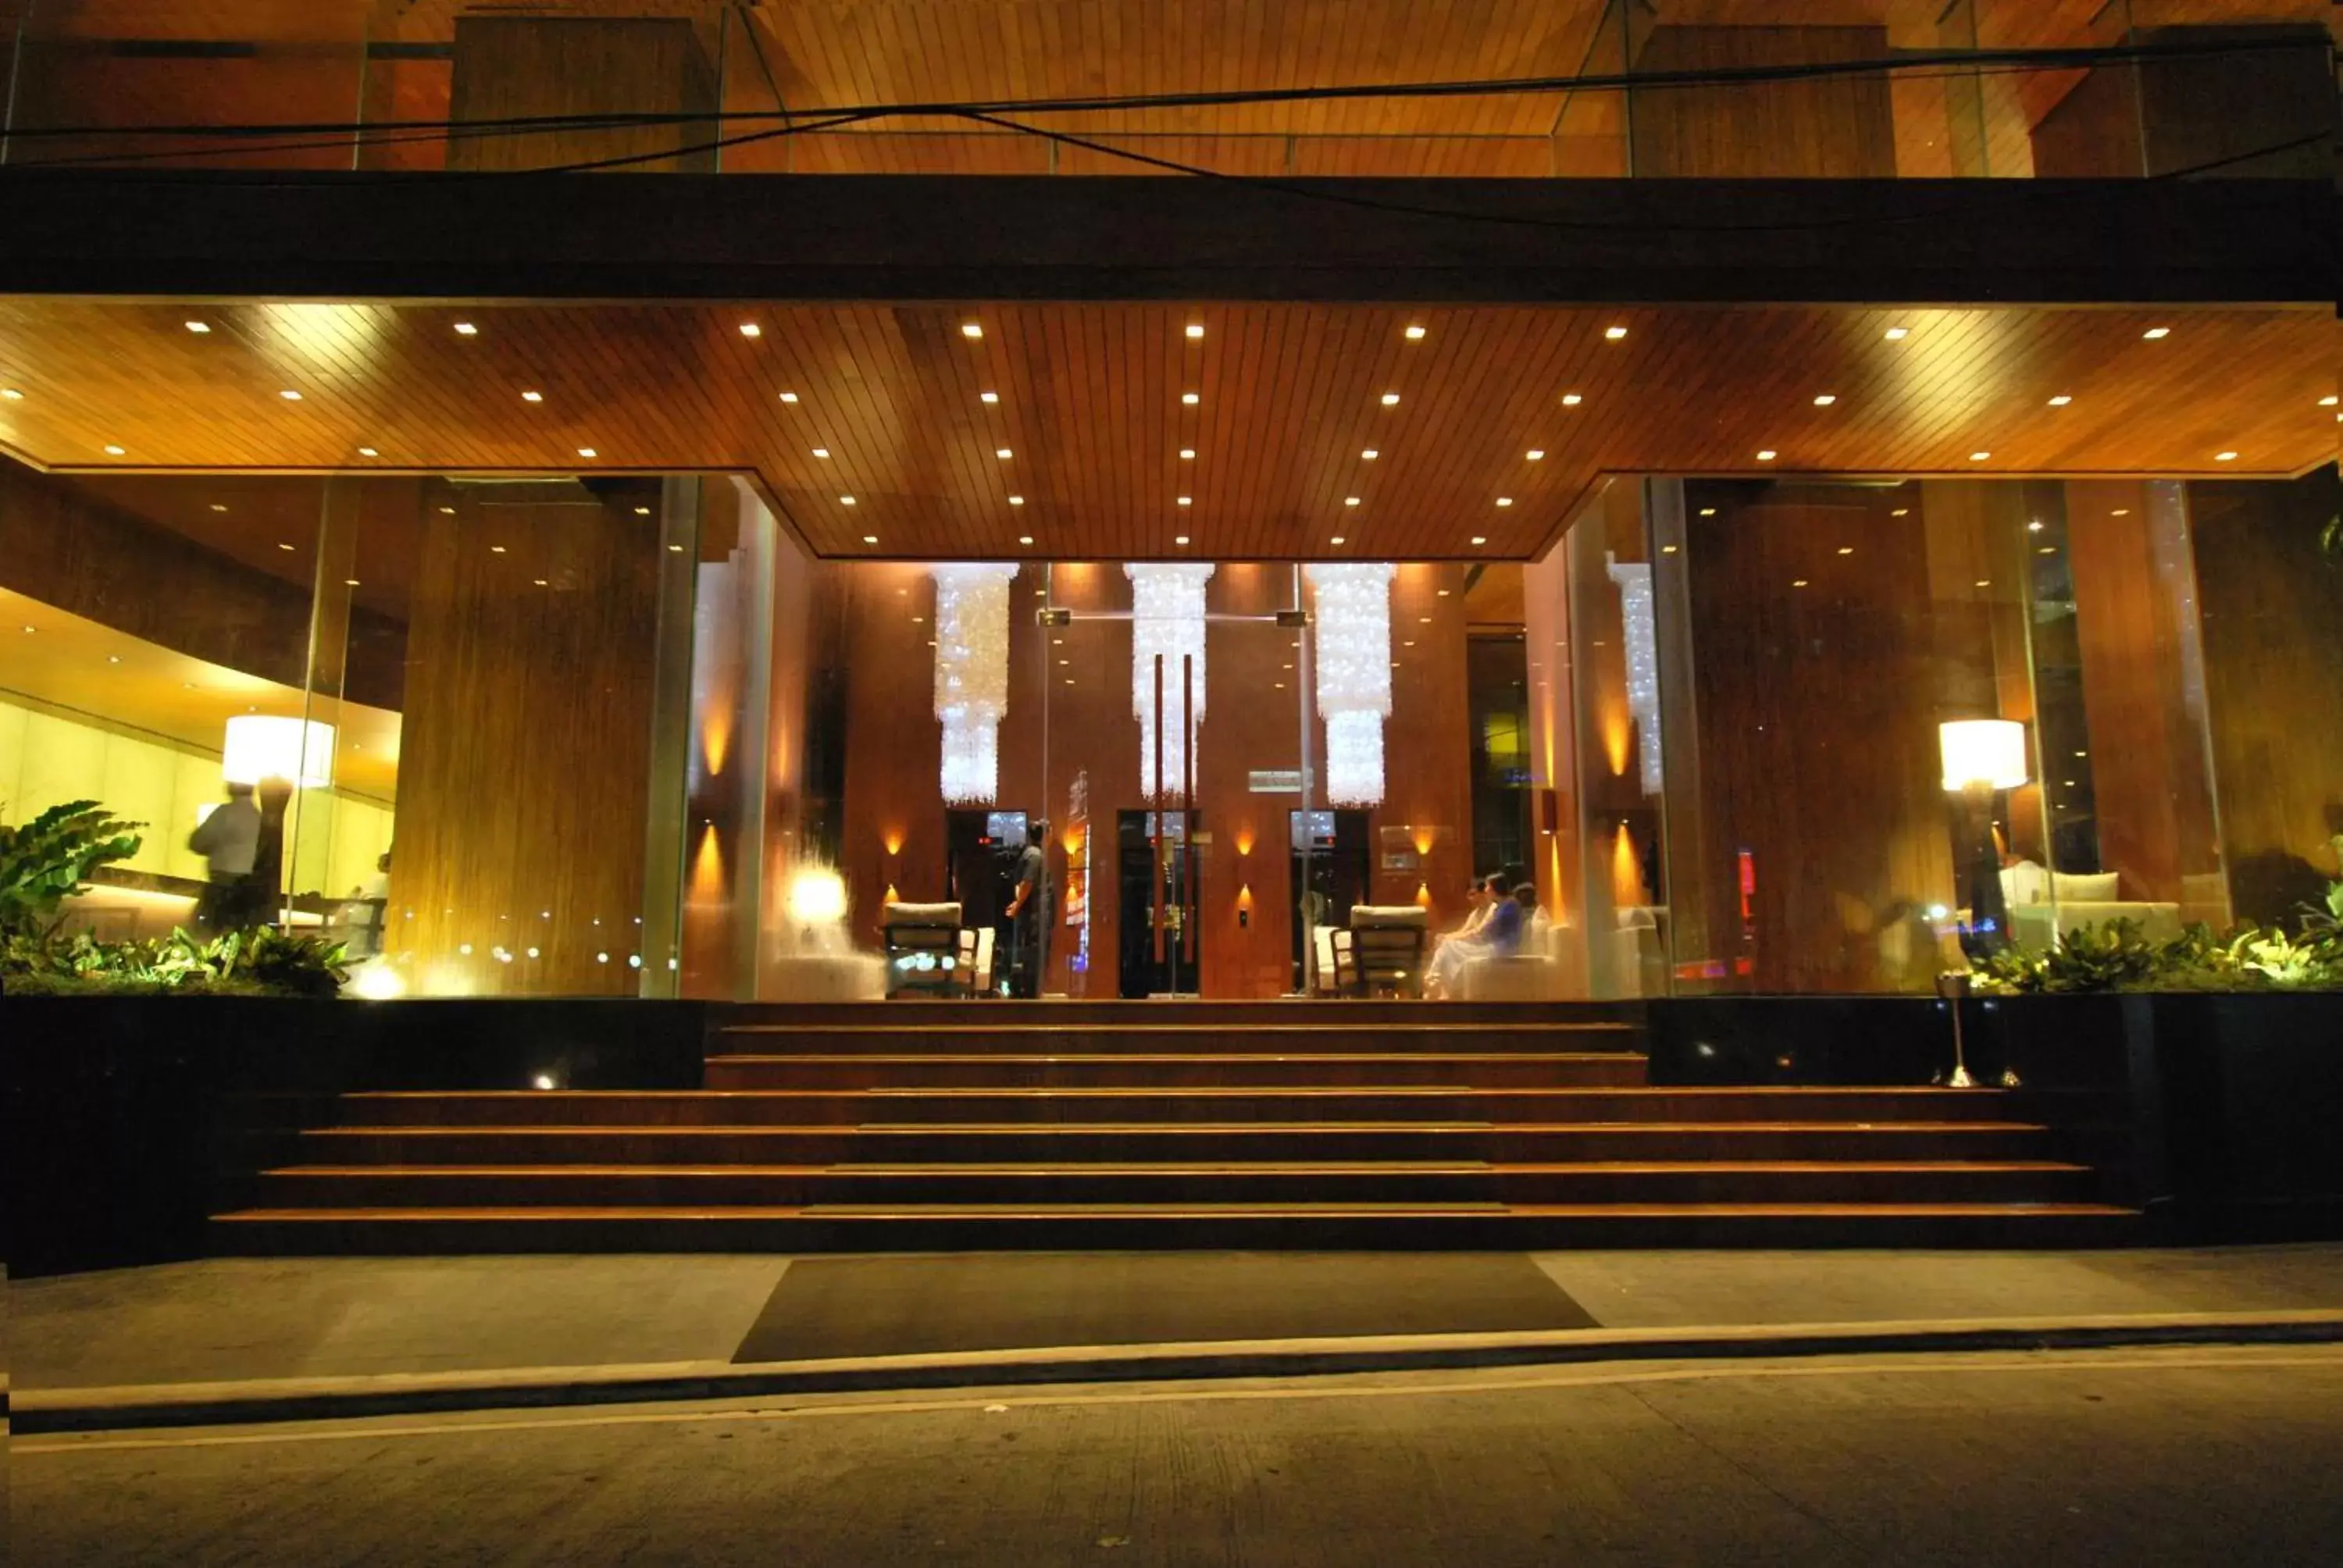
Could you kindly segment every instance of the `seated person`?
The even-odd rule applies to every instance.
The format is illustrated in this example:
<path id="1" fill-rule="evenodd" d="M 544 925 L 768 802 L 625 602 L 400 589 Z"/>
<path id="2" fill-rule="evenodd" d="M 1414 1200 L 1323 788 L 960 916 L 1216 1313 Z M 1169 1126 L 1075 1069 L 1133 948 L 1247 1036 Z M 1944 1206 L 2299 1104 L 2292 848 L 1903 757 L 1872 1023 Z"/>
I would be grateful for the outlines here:
<path id="1" fill-rule="evenodd" d="M 1453 931 L 1439 934 L 1434 938 L 1433 950 L 1453 940 L 1472 938 L 1477 934 L 1488 917 L 1493 902 L 1489 886 L 1491 878 L 1483 877 L 1473 879 L 1468 887 L 1470 907 L 1463 923 Z"/>
<path id="2" fill-rule="evenodd" d="M 1477 959 L 1510 956 L 1519 950 L 1535 898 L 1534 889 L 1526 883 L 1520 892 L 1528 894 L 1529 903 L 1524 904 L 1518 894 L 1510 896 L 1504 877 L 1493 874 L 1488 879 L 1490 900 L 1487 915 L 1472 937 L 1461 936 L 1443 941 L 1427 970 L 1426 994 L 1451 995 L 1465 965 Z"/>

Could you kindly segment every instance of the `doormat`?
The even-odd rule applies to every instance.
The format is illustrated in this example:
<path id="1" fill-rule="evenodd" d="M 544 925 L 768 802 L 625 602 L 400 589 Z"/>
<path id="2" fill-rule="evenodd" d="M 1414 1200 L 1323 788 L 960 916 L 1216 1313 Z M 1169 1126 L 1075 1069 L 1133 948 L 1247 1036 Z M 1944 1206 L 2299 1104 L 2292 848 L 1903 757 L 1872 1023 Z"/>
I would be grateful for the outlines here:
<path id="1" fill-rule="evenodd" d="M 1524 1253 L 1486 1253 L 1077 1252 L 798 1259 L 791 1263 L 733 1358 L 739 1362 L 1069 1346 L 1572 1329 L 1600 1325 Z"/>

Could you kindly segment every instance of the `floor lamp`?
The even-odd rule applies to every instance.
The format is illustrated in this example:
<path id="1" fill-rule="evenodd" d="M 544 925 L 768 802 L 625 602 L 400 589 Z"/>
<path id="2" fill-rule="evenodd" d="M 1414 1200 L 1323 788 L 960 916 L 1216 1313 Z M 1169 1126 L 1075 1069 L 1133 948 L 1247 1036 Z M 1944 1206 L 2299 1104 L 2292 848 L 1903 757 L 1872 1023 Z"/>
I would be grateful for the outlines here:
<path id="1" fill-rule="evenodd" d="M 1956 884 L 1967 911 L 1959 937 L 1963 951 L 1972 963 L 2001 950 L 2007 942 L 2008 912 L 2000 876 L 2000 852 L 1994 834 L 1993 808 L 1997 793 L 2028 783 L 2025 725 L 2006 719 L 1946 721 L 1939 726 L 1943 789 L 1958 799 L 1953 842 Z M 1976 1086 L 1966 1064 L 1961 1003 L 1969 991 L 1970 975 L 1960 970 L 1940 975 L 1937 989 L 1952 1011 L 1956 1060 L 1949 1085 L 1957 1089 Z"/>

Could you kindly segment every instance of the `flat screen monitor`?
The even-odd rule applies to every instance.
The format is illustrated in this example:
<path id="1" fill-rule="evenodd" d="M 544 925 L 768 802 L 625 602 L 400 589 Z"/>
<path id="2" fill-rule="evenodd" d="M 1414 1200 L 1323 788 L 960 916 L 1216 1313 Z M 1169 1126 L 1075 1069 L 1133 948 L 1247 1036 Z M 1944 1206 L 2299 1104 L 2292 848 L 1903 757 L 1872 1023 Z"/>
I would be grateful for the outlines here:
<path id="1" fill-rule="evenodd" d="M 1332 849 L 1336 841 L 1336 811 L 1330 809 L 1294 810 L 1291 814 L 1292 848 L 1294 852 Z"/>
<path id="2" fill-rule="evenodd" d="M 994 846 L 1006 849 L 1022 849 L 1028 840 L 1028 818 L 1026 812 L 989 812 L 986 820 L 986 839 Z"/>

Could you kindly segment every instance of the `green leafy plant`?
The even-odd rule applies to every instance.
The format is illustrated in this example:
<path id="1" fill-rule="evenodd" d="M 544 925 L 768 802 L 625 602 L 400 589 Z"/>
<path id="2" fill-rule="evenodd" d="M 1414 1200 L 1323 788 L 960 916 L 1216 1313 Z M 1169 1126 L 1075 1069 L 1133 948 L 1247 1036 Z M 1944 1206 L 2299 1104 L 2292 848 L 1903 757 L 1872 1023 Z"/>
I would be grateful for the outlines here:
<path id="1" fill-rule="evenodd" d="M 1999 995 L 2286 990 L 2343 989 L 2343 940 L 2310 930 L 2308 917 L 2304 935 L 2294 939 L 2279 929 L 2248 926 L 2222 938 L 2202 923 L 2191 924 L 2177 937 L 2159 941 L 2147 937 L 2137 921 L 2124 918 L 2067 930 L 2051 949 L 2005 949 L 1976 965 L 1976 987 L 1984 993 Z"/>
<path id="2" fill-rule="evenodd" d="M 18 827 L 0 824 L 0 940 L 45 941 L 55 933 L 63 900 L 77 892 L 96 868 L 132 858 L 144 841 L 135 830 L 146 824 L 116 819 L 93 800 L 75 800 L 53 807 Z"/>
<path id="3" fill-rule="evenodd" d="M 287 934 L 264 927 L 205 939 L 176 928 L 167 938 L 108 943 L 82 931 L 56 942 L 13 938 L 0 954 L 0 971 L 10 994 L 110 994 L 266 995 L 331 998 L 347 979 L 345 944 L 316 937 Z"/>

